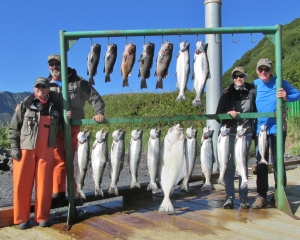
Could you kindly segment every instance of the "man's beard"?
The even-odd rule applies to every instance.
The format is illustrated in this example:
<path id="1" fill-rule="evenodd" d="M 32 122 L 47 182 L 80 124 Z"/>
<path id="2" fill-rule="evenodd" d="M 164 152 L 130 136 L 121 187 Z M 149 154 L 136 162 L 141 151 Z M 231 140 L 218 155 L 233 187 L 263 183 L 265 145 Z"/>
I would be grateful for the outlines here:
<path id="1" fill-rule="evenodd" d="M 54 71 L 53 69 L 52 71 L 50 71 L 52 77 L 56 77 L 57 78 L 61 76 L 61 72 L 57 70 Z"/>

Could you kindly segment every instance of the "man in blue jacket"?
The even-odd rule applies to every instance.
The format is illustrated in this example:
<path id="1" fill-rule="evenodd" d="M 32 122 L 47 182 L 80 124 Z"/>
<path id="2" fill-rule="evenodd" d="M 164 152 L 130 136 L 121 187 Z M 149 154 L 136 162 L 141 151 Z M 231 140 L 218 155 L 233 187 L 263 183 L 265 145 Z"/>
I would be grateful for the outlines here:
<path id="1" fill-rule="evenodd" d="M 300 91 L 295 88 L 285 80 L 282 80 L 282 86 L 276 93 L 276 78 L 272 74 L 273 69 L 272 67 L 272 63 L 269 59 L 265 58 L 259 60 L 257 64 L 256 72 L 259 78 L 253 82 L 257 89 L 256 102 L 257 112 L 276 112 L 276 98 L 282 98 L 284 102 L 293 102 L 300 99 Z M 267 198 L 268 184 L 268 165 L 263 163 L 258 144 L 258 136 L 263 125 L 267 125 L 267 144 L 271 151 L 270 159 L 273 165 L 275 182 L 275 189 L 277 186 L 277 182 L 276 175 L 277 177 L 276 133 L 277 133 L 276 118 L 258 118 L 256 126 L 256 137 L 255 141 L 257 165 L 257 196 L 254 203 L 252 204 L 252 208 L 256 209 L 265 208 L 268 204 Z M 283 150 L 285 146 L 286 132 L 286 127 L 285 116 L 283 122 Z M 267 150 L 265 154 L 265 159 L 269 162 L 269 151 Z M 284 186 L 286 186 L 286 173 L 284 167 Z M 271 202 L 275 202 L 274 196 Z"/>

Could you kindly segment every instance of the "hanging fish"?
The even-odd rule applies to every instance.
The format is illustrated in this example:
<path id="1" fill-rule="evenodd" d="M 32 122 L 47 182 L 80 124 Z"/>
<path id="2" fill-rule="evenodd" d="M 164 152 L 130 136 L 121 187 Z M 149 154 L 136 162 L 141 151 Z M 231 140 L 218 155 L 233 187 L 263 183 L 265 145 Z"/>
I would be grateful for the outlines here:
<path id="1" fill-rule="evenodd" d="M 111 82 L 110 74 L 113 72 L 114 65 L 116 61 L 117 55 L 117 45 L 115 44 L 109 44 L 107 47 L 107 51 L 104 58 L 104 68 L 103 72 L 105 73 L 105 82 Z"/>
<path id="2" fill-rule="evenodd" d="M 196 44 L 196 50 L 194 56 L 194 62 L 192 78 L 194 81 L 194 86 L 193 88 L 196 92 L 196 96 L 194 100 L 192 102 L 192 106 L 197 106 L 202 107 L 203 105 L 202 100 L 202 96 L 207 80 L 209 72 L 209 68 L 208 63 L 206 51 L 207 47 L 207 44 L 204 44 L 203 41 L 198 41 Z"/>
<path id="3" fill-rule="evenodd" d="M 143 45 L 143 51 L 138 61 L 140 66 L 138 77 L 141 77 L 141 82 L 140 89 L 147 88 L 146 78 L 147 80 L 150 76 L 150 69 L 152 68 L 153 62 L 154 52 L 155 48 L 155 44 L 150 42 L 148 43 Z"/>
<path id="4" fill-rule="evenodd" d="M 125 86 L 129 86 L 128 80 L 128 76 L 131 76 L 131 72 L 135 62 L 136 54 L 136 45 L 130 43 L 125 46 L 125 49 L 122 56 L 121 74 L 123 77 L 123 87 Z"/>
<path id="5" fill-rule="evenodd" d="M 190 74 L 190 59 L 189 48 L 190 44 L 185 41 L 180 43 L 180 48 L 179 53 L 177 57 L 176 70 L 177 82 L 176 86 L 179 90 L 179 94 L 177 98 L 176 97 L 176 101 L 180 101 L 181 100 L 185 101 L 186 99 L 184 92 L 186 88 L 187 83 L 189 74 Z"/>
<path id="6" fill-rule="evenodd" d="M 88 55 L 87 62 L 87 74 L 89 77 L 89 85 L 95 85 L 95 82 L 93 77 L 97 74 L 97 69 L 99 62 L 100 58 L 101 46 L 100 44 L 95 44 L 91 46 L 91 50 Z"/>
<path id="7" fill-rule="evenodd" d="M 162 79 L 167 77 L 168 75 L 168 70 L 170 63 L 172 59 L 173 49 L 173 44 L 167 41 L 162 44 L 156 60 L 156 70 L 154 76 L 155 76 L 159 77 L 157 78 L 156 89 L 159 88 L 163 89 L 163 84 Z"/>

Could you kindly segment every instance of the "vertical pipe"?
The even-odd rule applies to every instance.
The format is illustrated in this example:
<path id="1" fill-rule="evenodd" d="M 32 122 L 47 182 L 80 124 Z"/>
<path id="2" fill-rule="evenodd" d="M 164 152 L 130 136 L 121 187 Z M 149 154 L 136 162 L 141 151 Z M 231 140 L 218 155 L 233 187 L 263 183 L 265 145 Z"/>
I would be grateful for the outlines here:
<path id="1" fill-rule="evenodd" d="M 281 98 L 277 98 L 276 101 L 276 114 L 277 136 L 276 146 L 277 150 L 277 187 L 280 191 L 278 191 L 278 208 L 281 209 L 281 206 L 283 206 L 283 197 L 279 197 L 279 196 L 283 196 L 283 193 L 279 192 L 283 189 L 283 184 L 284 174 L 284 170 L 283 163 L 284 165 L 283 156 L 283 131 L 282 127 L 281 127 L 283 123 L 282 114 L 282 108 L 283 102 Z M 276 67 L 276 91 L 277 93 L 278 89 L 282 87 L 282 41 L 281 37 L 282 35 L 282 30 L 281 25 L 276 25 L 278 26 L 278 30 L 275 34 L 275 45 Z"/>
<path id="2" fill-rule="evenodd" d="M 207 53 L 209 65 L 210 74 L 206 86 L 206 114 L 214 114 L 216 110 L 220 96 L 221 96 L 222 76 L 222 34 L 206 34 L 206 43 L 208 43 Z M 222 0 L 205 0 L 204 4 L 205 6 L 205 27 L 208 28 L 221 27 L 221 10 Z M 215 156 L 217 160 L 217 153 L 216 148 L 217 144 L 218 132 L 221 125 L 215 120 L 207 120 L 207 126 L 210 126 L 210 130 L 214 130 L 213 142 Z M 218 161 L 215 161 L 213 167 L 213 171 L 216 171 L 218 167 Z"/>
<path id="3" fill-rule="evenodd" d="M 75 214 L 74 197 L 73 166 L 73 162 L 71 158 L 72 154 L 71 137 L 70 125 L 70 121 L 66 114 L 69 109 L 69 100 L 68 83 L 67 50 L 66 40 L 64 37 L 64 31 L 60 30 L 60 47 L 61 63 L 62 85 L 63 104 L 64 126 L 65 146 L 66 156 L 67 178 L 67 183 L 68 195 L 69 205 L 68 214 L 67 225 L 71 225 L 75 223 Z"/>

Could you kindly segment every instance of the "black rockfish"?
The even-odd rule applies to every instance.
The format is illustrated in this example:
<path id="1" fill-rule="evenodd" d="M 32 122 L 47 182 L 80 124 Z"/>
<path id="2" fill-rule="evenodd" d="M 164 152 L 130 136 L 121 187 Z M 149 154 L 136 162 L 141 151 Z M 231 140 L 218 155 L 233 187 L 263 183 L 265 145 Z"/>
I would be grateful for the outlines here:
<path id="1" fill-rule="evenodd" d="M 101 45 L 99 44 L 95 44 L 91 46 L 91 50 L 88 55 L 87 62 L 87 74 L 89 77 L 89 85 L 95 85 L 94 78 L 93 78 L 97 73 L 97 69 L 99 62 L 101 49 Z"/>
<path id="2" fill-rule="evenodd" d="M 148 43 L 143 45 L 143 51 L 138 61 L 140 66 L 138 77 L 141 77 L 141 82 L 140 89 L 147 88 L 146 78 L 147 80 L 150 76 L 150 69 L 152 68 L 153 62 L 154 52 L 155 48 L 155 44 L 150 42 Z"/>
<path id="3" fill-rule="evenodd" d="M 117 55 L 117 45 L 115 44 L 109 44 L 107 47 L 107 51 L 104 58 L 104 68 L 103 72 L 105 73 L 105 82 L 111 82 L 110 74 L 113 72 L 114 65 L 116 61 Z"/>

